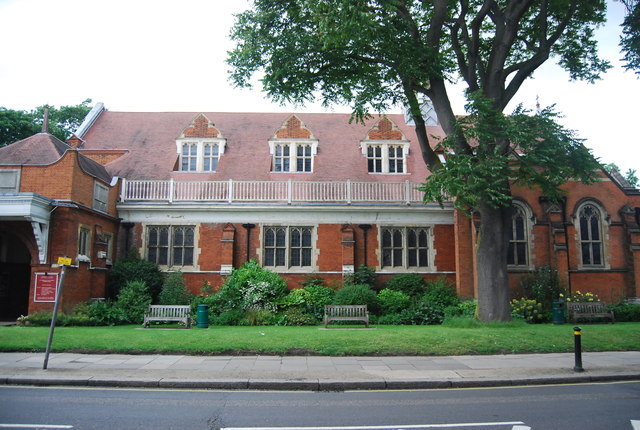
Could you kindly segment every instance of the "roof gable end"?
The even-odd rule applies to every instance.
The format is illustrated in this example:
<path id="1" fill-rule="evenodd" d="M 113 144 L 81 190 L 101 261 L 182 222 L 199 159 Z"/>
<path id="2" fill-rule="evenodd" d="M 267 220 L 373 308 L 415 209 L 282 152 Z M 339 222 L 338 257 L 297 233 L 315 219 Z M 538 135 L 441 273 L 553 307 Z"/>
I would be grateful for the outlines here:
<path id="1" fill-rule="evenodd" d="M 304 123 L 296 114 L 292 114 L 284 121 L 282 125 L 275 133 L 271 139 L 315 139 L 313 133 L 308 129 Z"/>
<path id="2" fill-rule="evenodd" d="M 386 116 L 383 116 L 369 131 L 367 134 L 366 139 L 371 140 L 407 140 L 405 135 L 400 131 L 396 124 L 392 121 Z"/>
<path id="3" fill-rule="evenodd" d="M 183 130 L 179 137 L 180 138 L 222 138 L 222 134 L 220 132 L 215 126 L 215 124 L 208 119 L 205 115 L 201 113 Z"/>

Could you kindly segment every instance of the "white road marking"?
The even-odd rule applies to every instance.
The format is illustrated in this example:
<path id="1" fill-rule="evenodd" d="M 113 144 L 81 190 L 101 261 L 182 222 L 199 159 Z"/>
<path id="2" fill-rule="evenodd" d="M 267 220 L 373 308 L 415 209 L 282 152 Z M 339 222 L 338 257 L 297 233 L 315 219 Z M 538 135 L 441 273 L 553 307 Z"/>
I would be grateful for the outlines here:
<path id="1" fill-rule="evenodd" d="M 512 430 L 531 430 L 531 427 L 527 426 L 516 425 L 518 426 L 512 426 Z"/>
<path id="2" fill-rule="evenodd" d="M 60 425 L 38 424 L 0 424 L 0 428 L 23 429 L 39 429 L 43 430 L 54 429 L 71 429 L 74 427 L 71 425 Z"/>
<path id="3" fill-rule="evenodd" d="M 631 424 L 633 428 L 633 430 L 640 430 L 640 420 L 631 420 Z"/>
<path id="4" fill-rule="evenodd" d="M 424 429 L 447 428 L 474 427 L 505 426 L 514 426 L 511 430 L 526 430 L 530 427 L 521 427 L 524 423 L 520 421 L 515 422 L 497 422 L 475 423 L 434 424 L 395 426 L 350 426 L 328 427 L 247 427 L 224 427 L 219 430 L 405 430 L 409 429 L 416 430 Z"/>

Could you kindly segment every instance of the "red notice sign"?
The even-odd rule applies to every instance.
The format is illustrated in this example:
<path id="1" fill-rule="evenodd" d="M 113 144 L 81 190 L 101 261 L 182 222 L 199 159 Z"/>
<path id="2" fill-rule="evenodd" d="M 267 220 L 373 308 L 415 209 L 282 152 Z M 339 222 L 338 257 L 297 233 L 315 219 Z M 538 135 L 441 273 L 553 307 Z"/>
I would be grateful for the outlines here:
<path id="1" fill-rule="evenodd" d="M 35 273 L 34 302 L 55 302 L 56 294 L 58 285 L 59 273 Z"/>

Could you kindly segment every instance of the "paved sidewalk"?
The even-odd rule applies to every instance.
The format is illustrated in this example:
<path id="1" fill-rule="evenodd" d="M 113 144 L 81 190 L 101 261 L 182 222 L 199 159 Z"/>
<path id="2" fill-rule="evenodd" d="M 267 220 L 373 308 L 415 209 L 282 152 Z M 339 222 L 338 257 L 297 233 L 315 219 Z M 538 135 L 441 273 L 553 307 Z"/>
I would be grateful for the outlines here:
<path id="1" fill-rule="evenodd" d="M 44 353 L 0 353 L 0 384 L 189 388 L 228 389 L 305 390 L 410 389 L 500 386 L 624 380 L 640 380 L 640 351 L 583 353 L 583 372 L 574 372 L 574 355 L 570 353 L 480 356 L 418 357 L 333 357 L 311 356 L 206 356 L 91 354 L 59 353 L 50 355 L 48 369 L 43 371 Z"/>

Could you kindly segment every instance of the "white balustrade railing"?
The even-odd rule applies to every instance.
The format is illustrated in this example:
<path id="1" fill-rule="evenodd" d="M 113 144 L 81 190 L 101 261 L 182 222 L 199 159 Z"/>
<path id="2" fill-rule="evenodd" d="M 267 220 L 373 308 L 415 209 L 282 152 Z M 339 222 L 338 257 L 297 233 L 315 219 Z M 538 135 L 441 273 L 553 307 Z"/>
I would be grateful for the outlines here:
<path id="1" fill-rule="evenodd" d="M 350 181 L 338 182 L 282 181 L 185 181 L 163 180 L 129 180 L 123 179 L 121 197 L 122 202 L 164 201 L 169 202 L 276 202 L 289 203 L 400 203 L 409 204 L 423 201 L 423 193 L 417 189 L 421 183 L 407 181 L 401 182 L 354 182 Z"/>

